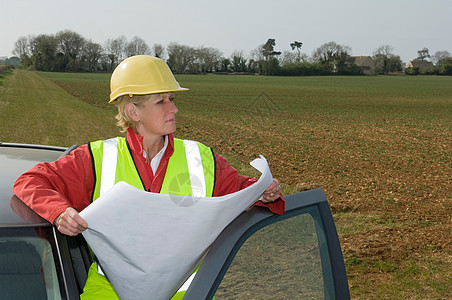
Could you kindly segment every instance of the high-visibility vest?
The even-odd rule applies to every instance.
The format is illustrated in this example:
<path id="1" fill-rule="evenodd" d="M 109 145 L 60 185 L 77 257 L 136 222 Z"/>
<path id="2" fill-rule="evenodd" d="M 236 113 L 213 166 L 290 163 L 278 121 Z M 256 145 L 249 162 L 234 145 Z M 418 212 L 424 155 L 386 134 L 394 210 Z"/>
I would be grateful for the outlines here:
<path id="1" fill-rule="evenodd" d="M 215 181 L 215 160 L 212 149 L 198 142 L 187 140 L 174 139 L 174 152 L 170 158 L 160 192 L 166 194 L 200 197 L 212 197 Z M 93 202 L 119 181 L 124 181 L 138 189 L 146 190 L 137 170 L 125 138 L 118 137 L 107 140 L 102 140 L 90 143 L 89 147 L 93 160 L 93 165 L 95 173 L 95 186 L 92 195 Z M 88 279 L 81 297 L 83 299 L 101 286 L 103 291 L 103 298 L 108 293 L 112 299 L 118 298 L 113 288 L 99 267 L 93 264 L 88 275 Z M 181 299 L 196 274 L 196 270 L 190 277 L 171 299 Z"/>
<path id="2" fill-rule="evenodd" d="M 174 139 L 174 152 L 170 158 L 160 192 L 163 194 L 167 194 L 200 197 L 212 197 L 215 181 L 215 161 L 213 153 L 211 149 L 201 143 L 189 140 Z M 139 189 L 146 190 L 137 170 L 125 138 L 119 137 L 107 140 L 89 143 L 89 148 L 93 158 L 96 182 L 92 197 L 93 201 L 119 181 L 124 181 Z"/>

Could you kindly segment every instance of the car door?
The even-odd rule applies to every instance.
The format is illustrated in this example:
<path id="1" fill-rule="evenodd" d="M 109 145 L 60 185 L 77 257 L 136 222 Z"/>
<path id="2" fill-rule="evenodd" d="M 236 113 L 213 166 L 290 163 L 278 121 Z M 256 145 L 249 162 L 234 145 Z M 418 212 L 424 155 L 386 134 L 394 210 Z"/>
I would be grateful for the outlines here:
<path id="1" fill-rule="evenodd" d="M 262 208 L 254 207 L 243 213 L 230 224 L 225 229 L 212 245 L 185 295 L 184 299 L 222 299 L 350 299 L 347 277 L 342 254 L 335 226 L 325 194 L 322 190 L 317 189 L 286 196 L 286 214 L 276 215 Z"/>

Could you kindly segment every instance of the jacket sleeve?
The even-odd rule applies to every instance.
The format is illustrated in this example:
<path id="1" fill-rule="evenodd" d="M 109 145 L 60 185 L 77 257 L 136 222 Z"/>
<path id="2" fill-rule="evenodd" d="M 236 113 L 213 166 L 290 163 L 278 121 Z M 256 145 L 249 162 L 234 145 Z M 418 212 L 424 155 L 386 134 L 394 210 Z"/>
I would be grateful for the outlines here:
<path id="1" fill-rule="evenodd" d="M 13 186 L 13 191 L 18 198 L 42 217 L 52 223 L 58 215 L 65 211 L 69 207 L 73 207 L 79 212 L 91 203 L 91 195 L 94 184 L 94 178 L 90 152 L 87 145 L 83 145 L 74 150 L 69 156 L 65 156 L 51 163 L 39 163 L 27 172 L 21 175 L 16 181 Z"/>
<path id="2" fill-rule="evenodd" d="M 214 153 L 216 162 L 216 178 L 214 191 L 213 195 L 214 197 L 221 196 L 235 192 L 245 188 L 255 183 L 256 179 L 255 178 L 242 175 L 240 175 L 236 169 L 229 165 L 226 159 L 220 155 Z M 263 203 L 260 201 L 258 201 L 253 205 L 268 208 L 272 212 L 278 214 L 283 214 L 285 210 L 285 204 L 282 193 L 280 194 L 280 198 L 273 202 L 269 203 Z"/>

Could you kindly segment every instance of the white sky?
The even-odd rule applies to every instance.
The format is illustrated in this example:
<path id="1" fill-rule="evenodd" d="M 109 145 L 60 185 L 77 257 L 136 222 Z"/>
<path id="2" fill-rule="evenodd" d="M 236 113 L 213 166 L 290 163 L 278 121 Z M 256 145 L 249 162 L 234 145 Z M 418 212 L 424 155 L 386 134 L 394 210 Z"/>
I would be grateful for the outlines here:
<path id="1" fill-rule="evenodd" d="M 15 41 L 21 36 L 44 34 L 54 34 L 61 30 L 67 29 L 77 32 L 84 37 L 102 45 L 110 38 L 116 38 L 122 35 L 129 39 L 136 35 L 142 38 L 151 46 L 156 42 L 165 46 L 172 42 L 197 47 L 201 46 L 218 48 L 226 58 L 235 50 L 243 50 L 246 54 L 273 37 L 276 41 L 275 51 L 291 50 L 290 43 L 296 40 L 303 42 L 302 52 L 311 55 L 314 50 L 323 44 L 331 41 L 352 47 L 352 55 L 371 55 L 380 45 L 390 45 L 394 47 L 393 53 L 400 56 L 405 63 L 417 56 L 417 51 L 425 47 L 429 49 L 431 55 L 440 50 L 452 52 L 452 0 L 283 0 L 233 0 L 229 1 L 199 0 L 162 0 L 158 1 L 148 0 L 0 0 L 0 56 L 11 56 Z"/>

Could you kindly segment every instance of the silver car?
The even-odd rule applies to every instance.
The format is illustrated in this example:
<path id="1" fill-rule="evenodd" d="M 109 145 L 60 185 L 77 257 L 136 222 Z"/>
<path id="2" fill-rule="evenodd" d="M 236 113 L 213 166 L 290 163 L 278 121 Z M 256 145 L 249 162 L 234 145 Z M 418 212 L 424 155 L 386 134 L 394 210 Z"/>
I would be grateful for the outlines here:
<path id="1" fill-rule="evenodd" d="M 225 228 L 212 245 L 185 295 L 184 299 L 239 299 L 350 299 L 349 291 L 343 258 L 335 226 L 326 197 L 322 190 L 318 189 L 285 196 L 286 214 L 276 215 L 263 208 L 254 207 L 244 212 Z M 0 299 L 78 299 L 83 289 L 92 260 L 91 251 L 82 236 L 71 237 L 61 234 L 49 223 L 37 215 L 12 193 L 12 186 L 17 177 L 39 162 L 49 162 L 69 153 L 77 146 L 68 148 L 20 144 L 0 143 Z"/>

